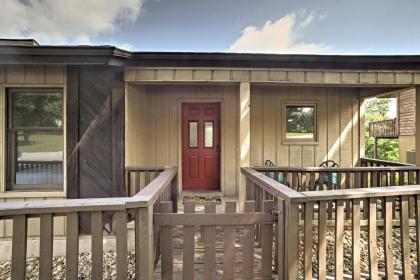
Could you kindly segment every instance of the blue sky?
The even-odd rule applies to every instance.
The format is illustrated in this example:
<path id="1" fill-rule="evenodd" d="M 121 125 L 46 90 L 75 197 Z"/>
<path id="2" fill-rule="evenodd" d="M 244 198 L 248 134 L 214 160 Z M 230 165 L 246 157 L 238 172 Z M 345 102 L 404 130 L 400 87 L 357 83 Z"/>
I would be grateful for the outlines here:
<path id="1" fill-rule="evenodd" d="M 346 0 L 298 0 L 292 1 L 270 0 L 117 0 L 2 0 L 3 7 L 0 11 L 0 37 L 13 38 L 33 37 L 42 44 L 112 44 L 129 50 L 148 51 L 184 51 L 294 53 L 349 54 L 420 54 L 420 15 L 420 1 L 408 0 Z"/>

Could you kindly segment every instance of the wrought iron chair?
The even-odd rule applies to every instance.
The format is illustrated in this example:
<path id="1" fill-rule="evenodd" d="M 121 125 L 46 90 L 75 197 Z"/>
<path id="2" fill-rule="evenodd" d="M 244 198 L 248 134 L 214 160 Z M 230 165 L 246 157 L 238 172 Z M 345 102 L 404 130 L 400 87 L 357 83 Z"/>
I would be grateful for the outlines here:
<path id="1" fill-rule="evenodd" d="M 321 167 L 326 167 L 324 168 L 333 167 L 331 168 L 339 167 L 339 164 L 332 160 L 328 160 L 323 162 L 318 166 Z M 328 175 L 324 175 L 323 178 L 320 178 L 316 180 L 315 184 L 316 188 L 319 188 L 320 184 L 319 185 L 320 181 L 318 180 L 322 179 L 322 184 L 329 185 L 330 181 L 329 182 L 330 179 Z M 337 185 L 338 181 L 337 183 L 338 173 L 336 172 L 332 172 L 331 177 L 331 183 L 334 189 L 336 189 Z"/>
<path id="2" fill-rule="evenodd" d="M 267 176 L 274 180 L 287 186 L 290 187 L 290 185 L 286 180 L 288 179 L 284 177 L 283 174 L 278 174 L 278 178 L 275 178 L 275 172 L 268 172 Z M 270 160 L 265 160 L 264 165 L 264 166 L 269 167 L 275 167 L 275 164 Z"/>

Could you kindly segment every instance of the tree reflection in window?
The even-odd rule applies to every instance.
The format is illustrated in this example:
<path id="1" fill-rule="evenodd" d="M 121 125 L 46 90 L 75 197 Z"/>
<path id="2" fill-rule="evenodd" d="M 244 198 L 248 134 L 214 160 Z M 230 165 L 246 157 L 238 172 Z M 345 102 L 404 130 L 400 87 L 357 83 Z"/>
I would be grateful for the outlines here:
<path id="1" fill-rule="evenodd" d="M 315 127 L 315 106 L 296 106 L 286 105 L 286 139 L 300 139 L 305 140 L 310 139 L 314 139 Z"/>

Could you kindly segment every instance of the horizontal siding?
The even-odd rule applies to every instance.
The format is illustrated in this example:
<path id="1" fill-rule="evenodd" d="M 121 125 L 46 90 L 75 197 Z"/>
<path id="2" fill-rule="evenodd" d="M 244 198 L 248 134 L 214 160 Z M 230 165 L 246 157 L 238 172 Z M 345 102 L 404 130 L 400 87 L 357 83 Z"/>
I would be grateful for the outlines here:
<path id="1" fill-rule="evenodd" d="M 416 94 L 415 89 L 411 89 L 399 94 L 398 100 L 398 106 L 399 132 L 401 136 L 415 136 L 415 114 Z"/>
<path id="2" fill-rule="evenodd" d="M 329 159 L 336 161 L 342 166 L 351 166 L 358 162 L 359 156 L 359 103 L 358 99 L 359 89 L 322 88 L 298 87 L 254 86 L 251 93 L 251 165 L 263 165 L 266 160 L 270 160 L 279 166 L 290 166 L 294 167 L 317 166 L 322 162 Z M 314 144 L 286 144 L 282 143 L 282 126 L 284 122 L 282 118 L 282 105 L 283 101 L 316 101 L 318 105 L 318 143 Z"/>

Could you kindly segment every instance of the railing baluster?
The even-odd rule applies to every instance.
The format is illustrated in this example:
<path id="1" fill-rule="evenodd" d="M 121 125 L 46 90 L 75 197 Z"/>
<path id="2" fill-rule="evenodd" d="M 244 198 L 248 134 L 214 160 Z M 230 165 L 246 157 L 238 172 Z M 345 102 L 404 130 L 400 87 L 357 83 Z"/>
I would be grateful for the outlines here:
<path id="1" fill-rule="evenodd" d="M 254 235 L 255 225 L 248 225 L 244 227 L 243 248 L 243 262 L 242 273 L 243 279 L 250 280 L 254 278 L 253 275 L 254 243 Z M 255 201 L 246 201 L 244 205 L 244 212 L 249 213 L 255 211 Z"/>
<path id="2" fill-rule="evenodd" d="M 17 215 L 13 217 L 13 227 L 12 250 L 12 260 L 11 275 L 13 280 L 24 280 L 26 272 L 26 256 L 27 234 L 27 219 L 26 215 Z"/>
<path id="3" fill-rule="evenodd" d="M 313 202 L 309 202 L 305 204 L 304 209 L 305 213 L 304 224 L 304 279 L 307 280 L 312 280 L 312 257 L 313 229 L 313 216 L 314 204 Z"/>
<path id="4" fill-rule="evenodd" d="M 116 230 L 115 228 L 116 240 L 116 256 L 117 260 L 116 264 L 117 270 L 117 279 L 123 279 L 121 280 L 127 279 L 128 274 L 127 273 L 127 215 L 125 211 L 118 211 L 114 213 L 115 220 L 115 224 Z"/>
<path id="5" fill-rule="evenodd" d="M 335 233 L 335 254 L 336 252 L 335 261 L 336 266 L 335 269 L 335 280 L 342 280 L 344 276 L 344 250 L 343 246 L 344 242 L 344 200 L 336 200 L 336 213 L 335 222 L 336 226 Z"/>
<path id="6" fill-rule="evenodd" d="M 71 212 L 67 213 L 66 226 L 66 231 L 67 235 L 66 242 L 66 279 L 78 279 L 78 266 L 79 244 L 79 218 L 77 212 Z"/>
<path id="7" fill-rule="evenodd" d="M 394 279 L 394 275 L 393 254 L 393 200 L 395 200 L 391 197 L 385 197 L 385 205 L 384 228 L 384 238 L 385 238 L 384 242 L 385 264 L 386 280 L 390 280 Z"/>
<path id="8" fill-rule="evenodd" d="M 379 279 L 378 272 L 378 265 L 377 246 L 376 242 L 377 236 L 377 198 L 371 198 L 368 200 L 369 206 L 368 227 L 368 234 L 369 244 L 368 248 L 369 256 L 369 271 L 370 279 L 373 280 Z"/>
<path id="9" fill-rule="evenodd" d="M 103 278 L 103 228 L 102 211 L 96 211 L 91 213 L 91 230 L 92 264 L 92 279 L 98 279 L 98 280 Z"/>
<path id="10" fill-rule="evenodd" d="M 400 203 L 401 204 L 400 211 L 400 219 L 401 241 L 401 251 L 403 271 L 403 280 L 412 279 L 411 274 L 411 270 L 410 247 L 409 224 L 409 208 L 408 210 L 409 196 L 400 196 Z"/>
<path id="11" fill-rule="evenodd" d="M 261 276 L 264 280 L 272 277 L 272 255 L 273 233 L 273 224 L 272 223 L 268 224 L 261 225 Z M 263 201 L 263 212 L 272 213 L 273 207 L 273 200 Z M 225 278 L 228 279 L 230 278 Z"/>
<path id="12" fill-rule="evenodd" d="M 327 241 L 326 236 L 327 238 L 326 219 L 326 212 L 327 204 L 324 200 L 319 202 L 318 227 L 318 279 L 321 280 L 325 280 L 326 278 L 327 261 L 326 257 Z"/>
<path id="13" fill-rule="evenodd" d="M 52 263 L 53 259 L 53 217 L 51 213 L 40 214 L 40 239 L 39 262 L 39 271 L 40 279 L 52 279 L 52 271 L 53 267 Z"/>
<path id="14" fill-rule="evenodd" d="M 352 214 L 352 244 L 353 248 L 352 253 L 352 274 L 353 280 L 360 280 L 361 271 L 360 252 L 360 206 L 361 200 L 359 199 L 353 199 L 352 204 L 353 211 Z"/>

